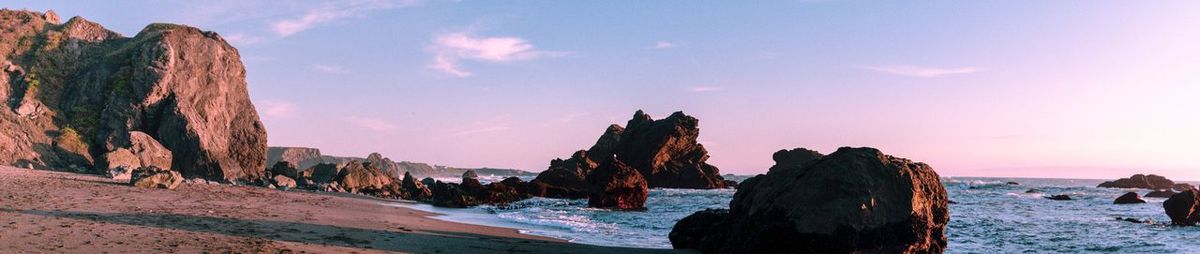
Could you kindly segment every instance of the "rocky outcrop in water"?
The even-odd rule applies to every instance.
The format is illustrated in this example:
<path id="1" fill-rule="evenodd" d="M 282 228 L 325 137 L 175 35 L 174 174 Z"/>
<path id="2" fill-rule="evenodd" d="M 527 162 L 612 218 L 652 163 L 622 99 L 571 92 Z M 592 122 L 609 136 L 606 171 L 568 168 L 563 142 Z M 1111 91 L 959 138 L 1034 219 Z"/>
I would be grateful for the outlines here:
<path id="1" fill-rule="evenodd" d="M 1122 195 L 1113 201 L 1114 204 L 1133 204 L 1146 203 L 1146 201 L 1139 197 L 1138 193 L 1134 192 L 1129 192 Z"/>
<path id="2" fill-rule="evenodd" d="M 538 175 L 533 182 L 542 184 L 565 190 L 564 192 L 571 192 L 586 193 L 589 187 L 587 181 L 587 175 L 599 165 L 596 162 L 590 159 L 586 150 L 581 150 L 576 152 L 569 158 L 565 160 L 561 159 L 555 159 L 550 162 L 550 167 Z M 567 198 L 569 197 L 559 195 L 547 194 L 552 198 Z"/>
<path id="3" fill-rule="evenodd" d="M 625 210 L 643 210 L 648 196 L 648 183 L 637 170 L 630 167 L 617 160 L 609 160 L 588 175 L 588 181 L 590 185 L 588 207 L 607 208 Z"/>
<path id="4" fill-rule="evenodd" d="M 740 184 L 727 214 L 722 211 L 697 213 L 682 220 L 672 231 L 671 238 L 676 248 L 689 248 L 711 253 L 942 253 L 946 246 L 945 226 L 948 221 L 947 195 L 935 171 L 925 164 L 890 156 L 872 148 L 842 148 L 833 153 L 810 162 L 794 166 L 783 165 L 765 174 L 748 179 Z"/>
<path id="5" fill-rule="evenodd" d="M 1144 197 L 1163 198 L 1169 198 L 1175 194 L 1178 192 L 1176 192 L 1168 189 L 1166 190 L 1156 190 L 1148 192 Z"/>
<path id="6" fill-rule="evenodd" d="M 1063 201 L 1069 201 L 1073 199 L 1068 195 L 1063 194 L 1059 194 L 1057 195 L 1053 195 L 1045 197 L 1043 197 L 1050 200 Z"/>
<path id="7" fill-rule="evenodd" d="M 1100 184 L 1098 187 L 1105 188 L 1136 188 L 1157 190 L 1168 189 L 1172 189 L 1178 191 L 1184 191 L 1192 188 L 1191 184 L 1183 183 L 1176 183 L 1164 177 L 1152 174 L 1146 175 L 1140 174 L 1136 174 L 1128 178 L 1123 178 L 1112 181 L 1108 181 Z"/>
<path id="8" fill-rule="evenodd" d="M 1188 226 L 1194 225 L 1200 221 L 1200 195 L 1196 195 L 1196 190 L 1186 190 L 1172 196 L 1162 204 L 1166 213 L 1171 220 L 1173 225 Z"/>
<path id="9" fill-rule="evenodd" d="M 159 146 L 169 151 L 172 157 L 169 167 L 187 177 L 199 177 L 222 181 L 248 181 L 264 177 L 266 150 L 266 134 L 247 93 L 244 70 L 237 51 L 215 33 L 181 25 L 151 24 L 132 38 L 127 38 L 80 17 L 75 17 L 62 24 L 54 17 L 36 12 L 1 10 L 0 21 L 5 30 L 0 32 L 0 60 L 4 66 L 0 83 L 0 121 L 0 164 L 46 168 L 94 168 L 98 174 L 114 164 L 131 167 L 135 165 L 161 165 L 162 154 L 155 151 L 134 152 L 145 148 Z M 156 158 L 145 158 L 146 153 Z"/>

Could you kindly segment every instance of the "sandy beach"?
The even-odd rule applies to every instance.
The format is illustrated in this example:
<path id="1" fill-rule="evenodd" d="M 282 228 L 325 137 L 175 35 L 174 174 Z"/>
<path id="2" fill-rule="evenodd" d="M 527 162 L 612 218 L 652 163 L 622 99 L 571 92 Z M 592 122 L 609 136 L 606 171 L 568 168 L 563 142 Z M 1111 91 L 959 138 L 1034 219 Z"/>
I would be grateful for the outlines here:
<path id="1" fill-rule="evenodd" d="M 513 229 L 455 223 L 429 218 L 437 214 L 387 204 L 406 201 L 386 200 L 357 195 L 274 190 L 258 187 L 192 183 L 185 183 L 175 190 L 137 188 L 95 175 L 24 169 L 0 166 L 0 249 L 22 253 L 375 253 L 670 253 L 679 251 L 604 247 L 569 243 L 555 239 L 521 234 Z"/>

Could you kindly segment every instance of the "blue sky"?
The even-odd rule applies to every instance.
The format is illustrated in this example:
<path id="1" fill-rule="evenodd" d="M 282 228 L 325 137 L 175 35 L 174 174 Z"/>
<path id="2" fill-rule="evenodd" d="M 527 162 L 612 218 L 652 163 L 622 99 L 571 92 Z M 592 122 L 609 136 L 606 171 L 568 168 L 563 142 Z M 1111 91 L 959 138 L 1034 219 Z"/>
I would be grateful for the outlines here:
<path id="1" fill-rule="evenodd" d="M 1188 1 L 760 1 L 576 1 L 136 1 L 19 1 L 6 4 L 7 8 L 52 9 L 65 18 L 80 15 L 130 37 L 150 22 L 182 23 L 218 32 L 238 48 L 246 65 L 251 94 L 268 129 L 272 145 L 318 147 L 330 154 L 361 155 L 377 150 L 394 159 L 460 166 L 513 167 L 536 171 L 544 169 L 548 161 L 590 146 L 610 123 L 623 123 L 639 108 L 659 117 L 681 110 L 701 119 L 701 139 L 723 172 L 760 173 L 772 164 L 769 154 L 782 148 L 809 147 L 828 153 L 840 146 L 874 146 L 888 153 L 928 163 L 944 175 L 1025 176 L 1106 178 L 1144 172 L 1200 180 L 1200 158 L 1193 144 L 1200 143 L 1200 45 L 1200 2 Z"/>

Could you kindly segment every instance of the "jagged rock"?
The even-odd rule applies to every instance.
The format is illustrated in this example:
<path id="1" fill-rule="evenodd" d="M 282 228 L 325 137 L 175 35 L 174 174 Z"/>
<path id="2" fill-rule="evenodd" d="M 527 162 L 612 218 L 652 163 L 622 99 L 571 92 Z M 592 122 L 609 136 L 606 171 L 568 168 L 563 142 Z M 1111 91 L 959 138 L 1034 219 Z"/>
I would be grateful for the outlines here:
<path id="1" fill-rule="evenodd" d="M 1152 174 L 1148 175 L 1136 174 L 1128 178 L 1124 178 L 1105 182 L 1100 184 L 1098 187 L 1107 188 L 1130 188 L 1153 189 L 1172 189 L 1176 184 L 1172 181 L 1164 177 Z"/>
<path id="2" fill-rule="evenodd" d="M 538 175 L 532 182 L 543 184 L 548 188 L 555 189 L 560 189 L 563 191 L 552 191 L 545 193 L 546 197 L 557 198 L 570 198 L 565 194 L 574 193 L 584 193 L 588 190 L 587 175 L 598 166 L 596 162 L 588 158 L 588 151 L 581 150 L 574 153 L 570 158 L 565 160 L 559 159 L 552 160 L 549 168 Z"/>
<path id="3" fill-rule="evenodd" d="M 792 168 L 799 166 L 812 161 L 815 161 L 823 157 L 824 155 L 818 152 L 804 148 L 797 148 L 790 150 L 780 150 L 772 155 L 775 165 L 770 168 L 768 172 L 776 170 Z"/>
<path id="4" fill-rule="evenodd" d="M 404 190 L 407 195 L 407 199 L 416 200 L 426 200 L 432 197 L 432 192 L 423 182 L 415 180 L 411 172 L 406 172 L 404 175 L 401 186 Z M 433 179 L 429 178 L 431 180 Z"/>
<path id="5" fill-rule="evenodd" d="M 286 190 L 289 189 L 293 189 L 297 187 L 297 184 L 295 180 L 287 176 L 283 175 L 276 175 L 271 179 L 272 184 L 278 188 Z"/>
<path id="6" fill-rule="evenodd" d="M 1045 198 L 1047 199 L 1059 201 L 1068 201 L 1073 199 L 1068 195 L 1062 194 L 1058 194 L 1060 195 L 1054 195 L 1046 197 Z"/>
<path id="7" fill-rule="evenodd" d="M 431 185 L 432 198 L 428 202 L 435 206 L 444 207 L 465 208 L 476 204 L 473 197 L 460 189 L 458 185 L 450 183 L 445 183 L 438 181 Z"/>
<path id="8" fill-rule="evenodd" d="M 149 166 L 134 169 L 130 181 L 131 185 L 141 188 L 155 188 L 174 189 L 184 181 L 183 177 L 177 172 L 170 170 L 163 169 L 153 166 Z"/>
<path id="9" fill-rule="evenodd" d="M 681 241 L 673 244 L 688 248 L 696 248 L 705 253 L 769 253 L 780 252 L 803 253 L 943 253 L 947 241 L 944 231 L 949 218 L 947 194 L 936 173 L 928 165 L 886 155 L 873 148 L 843 148 L 814 162 L 788 168 L 784 167 L 743 181 L 730 204 L 729 214 L 719 222 L 675 224 L 672 239 Z M 713 225 L 707 230 L 695 228 L 696 224 Z M 723 216 L 712 216 L 706 222 Z"/>
<path id="10" fill-rule="evenodd" d="M 707 150 L 696 141 L 699 134 L 698 120 L 681 112 L 676 112 L 661 120 L 654 120 L 639 109 L 621 133 L 616 157 L 626 164 L 639 170 L 649 183 L 650 187 L 707 189 L 724 187 L 724 179 L 720 175 L 718 168 L 706 162 L 709 157 Z"/>
<path id="11" fill-rule="evenodd" d="M 1149 198 L 1151 197 L 1156 198 L 1169 198 L 1175 194 L 1178 193 L 1169 189 L 1165 189 L 1167 190 L 1156 190 L 1149 192 L 1143 196 Z"/>
<path id="12" fill-rule="evenodd" d="M 1129 192 L 1124 194 L 1113 201 L 1114 204 L 1131 204 L 1146 203 L 1146 201 L 1140 198 L 1136 192 Z"/>
<path id="13" fill-rule="evenodd" d="M 379 169 L 390 176 L 392 176 L 397 179 L 401 178 L 404 172 L 397 166 L 395 162 L 388 158 L 384 157 L 378 153 L 371 153 L 367 156 L 366 160 Z"/>
<path id="14" fill-rule="evenodd" d="M 125 148 L 135 155 L 144 154 L 137 146 L 137 135 L 145 135 L 173 155 L 170 165 L 161 165 L 164 158 L 139 158 L 141 166 L 154 165 L 175 170 L 185 176 L 225 181 L 248 181 L 262 178 L 265 167 L 266 133 L 249 99 L 244 78 L 245 72 L 237 51 L 216 34 L 181 25 L 151 24 L 132 38 L 126 38 L 84 18 L 75 17 L 58 26 L 57 14 L 25 11 L 0 10 L 0 59 L 8 60 L 0 79 L 0 131 L 0 164 L 21 166 L 32 165 L 42 168 L 93 167 L 103 170 L 114 168 L 104 155 Z M 77 131 L 87 149 L 76 147 L 55 151 L 46 147 L 54 144 L 53 134 L 69 126 Z M 78 165 L 83 153 L 97 160 L 88 165 Z M 19 46 L 21 40 L 38 41 L 32 46 Z"/>
<path id="15" fill-rule="evenodd" d="M 723 241 L 725 232 L 720 230 L 720 224 L 728 218 L 729 214 L 729 209 L 707 209 L 688 216 L 678 221 L 669 234 L 669 239 L 674 249 L 686 249 L 709 250 L 720 248 L 718 246 L 712 245 Z"/>
<path id="16" fill-rule="evenodd" d="M 301 173 L 305 178 L 310 179 L 314 182 L 319 184 L 323 184 L 332 182 L 336 180 L 335 178 L 339 176 L 341 173 L 342 168 L 339 168 L 337 165 L 325 163 L 322 163 L 305 170 Z"/>
<path id="17" fill-rule="evenodd" d="M 648 196 L 648 186 L 647 182 L 638 171 L 617 160 L 608 160 L 590 173 L 587 179 L 590 185 L 590 191 L 588 207 L 609 208 L 627 210 L 640 210 L 645 209 L 645 203 Z"/>
<path id="18" fill-rule="evenodd" d="M 1200 221 L 1200 195 L 1196 195 L 1194 190 L 1187 190 L 1173 195 L 1162 204 L 1166 213 L 1171 220 L 1173 225 L 1190 226 L 1194 225 Z"/>

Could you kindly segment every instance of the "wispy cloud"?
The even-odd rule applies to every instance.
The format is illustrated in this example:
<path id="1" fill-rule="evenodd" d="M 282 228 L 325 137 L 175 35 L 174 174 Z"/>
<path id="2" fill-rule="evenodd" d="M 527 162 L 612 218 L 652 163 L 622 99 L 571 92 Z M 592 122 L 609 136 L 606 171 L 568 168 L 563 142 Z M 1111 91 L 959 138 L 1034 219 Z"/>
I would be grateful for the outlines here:
<path id="1" fill-rule="evenodd" d="M 712 92 L 721 91 L 724 89 L 720 87 L 706 86 L 701 86 L 697 87 L 690 87 L 688 91 L 700 93 L 703 92 Z"/>
<path id="2" fill-rule="evenodd" d="M 314 64 L 311 68 L 316 71 L 331 74 L 346 74 L 350 73 L 350 70 L 339 66 L 334 65 L 318 64 Z"/>
<path id="3" fill-rule="evenodd" d="M 433 61 L 428 67 L 457 77 L 467 77 L 474 74 L 462 68 L 461 61 L 466 60 L 489 63 L 500 63 L 529 60 L 551 57 L 557 57 L 570 56 L 572 52 L 558 51 L 549 51 L 537 50 L 535 46 L 526 40 L 518 37 L 479 37 L 463 32 L 439 34 L 435 36 L 427 50 L 435 55 Z"/>
<path id="4" fill-rule="evenodd" d="M 486 133 L 506 131 L 511 129 L 511 125 L 509 119 L 510 115 L 504 114 L 487 119 L 476 121 L 471 124 L 452 129 L 450 131 L 450 136 L 462 136 Z"/>
<path id="5" fill-rule="evenodd" d="M 314 27 L 325 24 L 348 18 L 361 16 L 371 11 L 418 5 L 421 1 L 415 0 L 396 1 L 384 0 L 359 0 L 357 1 L 349 1 L 331 2 L 319 7 L 310 9 L 302 16 L 289 19 L 279 20 L 271 23 L 271 28 L 279 37 L 287 37 Z"/>
<path id="6" fill-rule="evenodd" d="M 859 68 L 885 73 L 904 76 L 926 78 L 932 78 L 950 75 L 975 73 L 981 71 L 981 69 L 974 67 L 954 67 L 950 68 L 906 65 L 885 65 L 883 66 L 864 66 Z"/>
<path id="7" fill-rule="evenodd" d="M 258 44 L 267 41 L 266 37 L 248 35 L 241 33 L 234 33 L 222 37 L 228 42 L 236 46 L 246 46 Z"/>
<path id="8" fill-rule="evenodd" d="M 295 115 L 296 111 L 296 106 L 291 102 L 280 100 L 269 99 L 267 100 L 262 100 L 256 103 L 259 112 L 264 118 L 271 119 L 278 119 L 289 118 Z"/>
<path id="9" fill-rule="evenodd" d="M 373 118 L 355 116 L 346 117 L 346 121 L 356 126 L 375 131 L 387 131 L 392 130 L 396 128 L 396 126 L 388 122 L 381 120 Z"/>
<path id="10" fill-rule="evenodd" d="M 655 45 L 651 48 L 658 49 L 665 49 L 677 47 L 677 45 L 671 42 L 665 41 L 659 41 L 655 43 Z"/>

